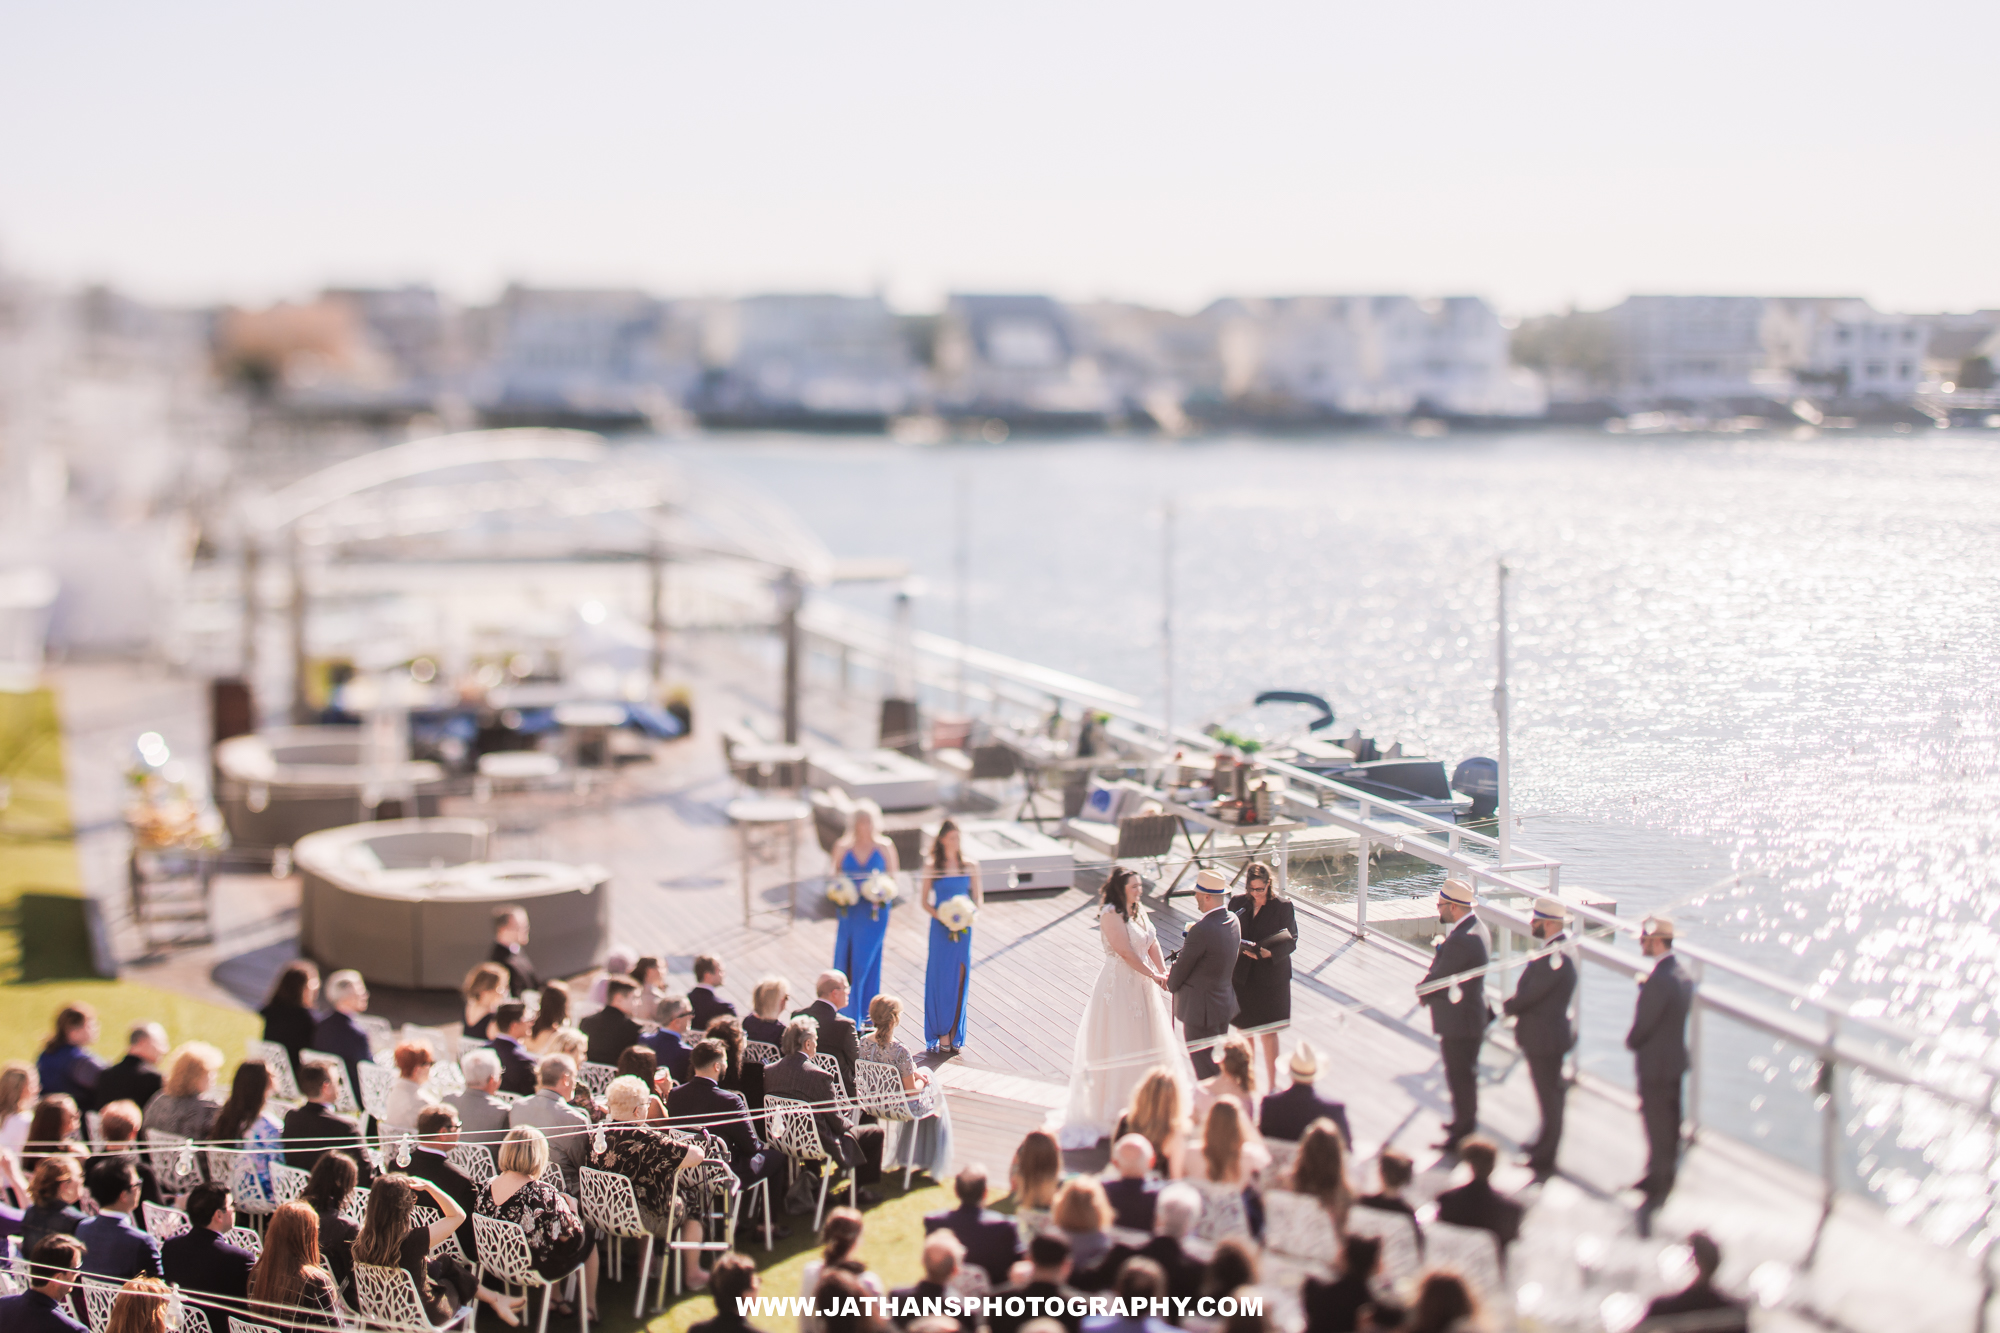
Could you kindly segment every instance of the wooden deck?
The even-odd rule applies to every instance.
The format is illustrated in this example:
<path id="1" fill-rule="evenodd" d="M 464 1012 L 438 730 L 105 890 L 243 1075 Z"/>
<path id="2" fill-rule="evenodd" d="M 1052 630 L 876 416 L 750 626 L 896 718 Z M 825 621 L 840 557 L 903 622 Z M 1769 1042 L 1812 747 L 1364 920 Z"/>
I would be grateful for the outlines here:
<path id="1" fill-rule="evenodd" d="M 713 737 L 716 724 L 763 711 L 764 682 L 753 660 L 724 644 L 696 661 L 698 736 L 666 750 L 658 763 L 626 771 L 615 791 L 594 804 L 547 803 L 522 850 L 611 866 L 615 938 L 643 952 L 662 953 L 683 985 L 696 952 L 718 953 L 728 966 L 724 992 L 744 1008 L 752 985 L 767 974 L 786 978 L 799 1005 L 832 955 L 835 924 L 820 898 L 824 860 L 808 834 L 802 841 L 802 882 L 787 884 L 783 859 L 753 866 L 758 916 L 743 923 L 737 836 L 721 810 L 736 792 Z M 1979 1328 L 1981 1289 L 1976 1263 L 1890 1225 L 1872 1205 L 1843 1199 L 1820 1232 L 1823 1199 L 1816 1179 L 1732 1141 L 1706 1134 L 1688 1156 L 1677 1191 L 1655 1224 L 1662 1238 L 1706 1228 L 1725 1248 L 1724 1283 L 1742 1291 L 1754 1272 L 1802 1304 L 1836 1327 Z M 991 898 L 975 929 L 968 1040 L 963 1056 L 938 1072 L 950 1092 L 960 1162 L 984 1161 L 1000 1179 L 1019 1136 L 1061 1105 L 1076 1024 L 1101 961 L 1091 894 L 1072 890 Z M 1291 1040 L 1308 1037 L 1322 1054 L 1321 1093 L 1344 1100 L 1362 1151 L 1396 1143 L 1419 1161 L 1426 1196 L 1450 1182 L 1450 1167 L 1430 1151 L 1447 1105 L 1435 1043 L 1413 993 L 1423 955 L 1389 938 L 1357 938 L 1333 916 L 1302 912 Z M 1544 1327 L 1598 1327 L 1606 1295 L 1658 1292 L 1658 1241 L 1638 1238 L 1625 1185 L 1642 1174 L 1643 1133 L 1630 1095 L 1587 1078 L 1572 1094 L 1560 1179 L 1523 1195 L 1533 1203 L 1528 1234 L 1511 1256 L 1510 1287 L 1531 1286 L 1522 1313 Z M 294 885 L 249 875 L 223 881 L 217 946 L 134 967 L 130 976 L 252 1003 L 290 950 L 287 912 L 297 899 Z M 74 784 L 103 810 L 102 764 L 144 724 L 178 742 L 200 718 L 192 684 L 135 681 L 120 705 L 101 671 L 86 703 L 66 700 Z M 1504 1040 L 1494 1040 L 1482 1059 L 1482 1127 L 1509 1148 L 1535 1132 L 1537 1116 L 1524 1068 Z M 908 901 L 893 910 L 882 987 L 905 1001 L 905 1027 L 920 1043 L 928 919 Z M 813 695 L 807 712 L 828 739 L 858 740 L 863 719 L 834 695 Z M 1151 903 L 1166 949 L 1176 945 L 1191 903 Z M 107 852 L 85 849 L 95 889 L 113 896 Z M 1593 976 L 1592 1003 L 1626 1006 L 1631 992 Z M 1510 1167 L 1499 1183 L 1527 1190 L 1525 1173 Z M 434 1019 L 434 1000 L 406 1016 Z M 468 799 L 451 812 L 478 813 Z"/>

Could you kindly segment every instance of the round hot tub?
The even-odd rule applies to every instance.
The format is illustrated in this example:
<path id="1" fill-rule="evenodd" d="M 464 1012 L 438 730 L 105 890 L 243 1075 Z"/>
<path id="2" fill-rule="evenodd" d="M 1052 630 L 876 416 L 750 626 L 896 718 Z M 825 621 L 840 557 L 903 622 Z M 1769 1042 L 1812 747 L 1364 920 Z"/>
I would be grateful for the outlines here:
<path id="1" fill-rule="evenodd" d="M 439 764 L 426 761 L 371 762 L 361 727 L 317 726 L 277 728 L 225 740 L 215 747 L 216 798 L 233 843 L 240 847 L 269 848 L 295 844 L 307 835 L 372 818 L 386 807 L 398 814 L 416 816 L 436 813 L 438 787 L 447 775 Z"/>

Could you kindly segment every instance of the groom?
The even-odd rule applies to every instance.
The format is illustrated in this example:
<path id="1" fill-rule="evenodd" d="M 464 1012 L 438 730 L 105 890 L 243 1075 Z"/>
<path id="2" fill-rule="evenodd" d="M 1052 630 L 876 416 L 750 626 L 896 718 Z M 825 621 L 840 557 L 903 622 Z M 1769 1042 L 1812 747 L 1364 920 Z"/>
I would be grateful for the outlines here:
<path id="1" fill-rule="evenodd" d="M 1204 868 L 1196 877 L 1195 895 L 1201 915 L 1185 932 L 1183 943 L 1164 985 L 1174 997 L 1174 1016 L 1183 1023 L 1185 1039 L 1191 1045 L 1223 1036 L 1239 1009 L 1232 980 L 1242 940 L 1239 922 L 1225 907 L 1228 882 L 1219 871 Z M 1219 1072 L 1211 1045 L 1190 1050 L 1195 1073 L 1203 1080 Z"/>

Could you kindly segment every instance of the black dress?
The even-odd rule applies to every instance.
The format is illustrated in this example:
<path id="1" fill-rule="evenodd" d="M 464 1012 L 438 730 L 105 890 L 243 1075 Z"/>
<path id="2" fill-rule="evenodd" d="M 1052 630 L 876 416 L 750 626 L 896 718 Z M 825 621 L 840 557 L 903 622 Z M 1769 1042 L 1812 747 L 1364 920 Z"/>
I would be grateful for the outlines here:
<path id="1" fill-rule="evenodd" d="M 264 1020 L 263 1040 L 282 1046 L 289 1052 L 295 1077 L 301 1070 L 301 1051 L 313 1046 L 317 1020 L 312 1011 L 304 1006 L 273 1001 L 259 1011 Z"/>
<path id="2" fill-rule="evenodd" d="M 443 1324 L 461 1307 L 475 1298 L 477 1287 L 471 1270 L 447 1254 L 432 1254 L 428 1227 L 416 1226 L 407 1231 L 399 1251 L 400 1266 L 410 1274 L 432 1324 Z"/>
<path id="3" fill-rule="evenodd" d="M 1251 898 L 1247 893 L 1232 898 L 1227 907 L 1238 919 L 1244 943 L 1262 943 L 1280 932 L 1288 932 L 1291 938 L 1268 946 L 1273 956 L 1265 960 L 1239 956 L 1232 979 L 1240 1010 L 1233 1023 L 1238 1029 L 1288 1023 L 1291 1015 L 1292 953 L 1296 945 L 1297 923 L 1292 903 L 1273 895 L 1268 896 L 1262 910 L 1253 913 Z"/>

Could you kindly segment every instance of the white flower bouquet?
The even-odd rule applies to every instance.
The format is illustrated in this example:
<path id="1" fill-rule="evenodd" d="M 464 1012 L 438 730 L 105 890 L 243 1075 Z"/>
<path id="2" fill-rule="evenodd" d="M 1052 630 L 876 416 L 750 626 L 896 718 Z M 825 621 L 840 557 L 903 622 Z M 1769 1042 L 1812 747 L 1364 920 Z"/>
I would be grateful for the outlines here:
<path id="1" fill-rule="evenodd" d="M 899 896 L 899 888 L 894 877 L 885 870 L 878 870 L 862 883 L 860 890 L 861 897 L 871 903 L 873 916 L 878 919 L 882 908 L 893 904 Z"/>
<path id="2" fill-rule="evenodd" d="M 859 895 L 850 877 L 843 875 L 835 875 L 829 883 L 826 893 L 827 898 L 835 907 L 840 915 L 844 916 L 847 910 L 859 901 Z"/>
<path id="3" fill-rule="evenodd" d="M 954 941 L 959 940 L 975 919 L 977 910 L 971 898 L 966 895 L 958 895 L 944 901 L 937 909 L 937 919 L 944 925 Z"/>

